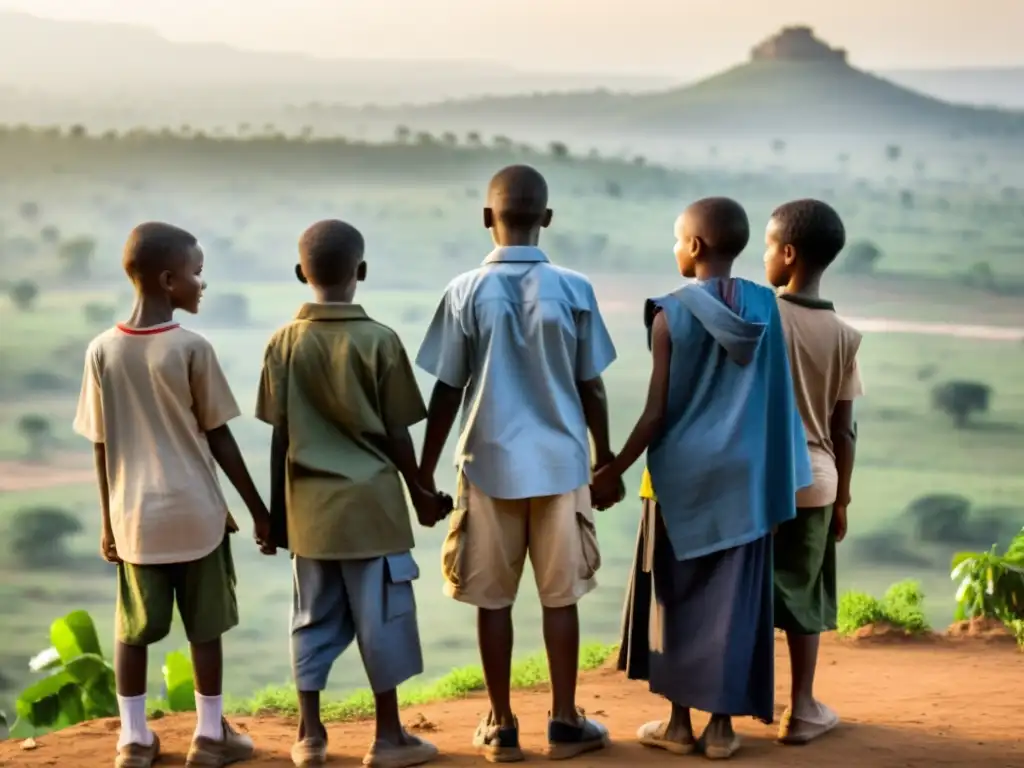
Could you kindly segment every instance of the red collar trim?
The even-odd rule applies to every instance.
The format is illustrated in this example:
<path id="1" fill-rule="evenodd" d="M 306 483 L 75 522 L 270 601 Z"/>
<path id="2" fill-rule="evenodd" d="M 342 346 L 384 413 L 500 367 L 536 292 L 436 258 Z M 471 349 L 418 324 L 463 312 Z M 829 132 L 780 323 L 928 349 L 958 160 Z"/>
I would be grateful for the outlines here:
<path id="1" fill-rule="evenodd" d="M 178 328 L 181 324 L 175 323 L 164 324 L 157 326 L 145 328 L 135 328 L 129 327 L 120 323 L 116 327 L 123 333 L 134 336 L 148 336 L 163 333 Z"/>

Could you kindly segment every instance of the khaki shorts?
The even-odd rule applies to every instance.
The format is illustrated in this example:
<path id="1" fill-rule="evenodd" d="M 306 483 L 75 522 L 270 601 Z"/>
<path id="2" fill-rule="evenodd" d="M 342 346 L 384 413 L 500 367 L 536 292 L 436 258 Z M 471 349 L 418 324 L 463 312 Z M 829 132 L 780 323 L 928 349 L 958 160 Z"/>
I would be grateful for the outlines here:
<path id="1" fill-rule="evenodd" d="M 509 500 L 490 498 L 463 477 L 442 553 L 442 569 L 445 579 L 445 593 L 455 599 L 484 609 L 497 610 L 514 605 L 527 554 L 531 561 L 542 606 L 549 608 L 571 607 L 597 586 L 595 575 L 601 564 L 589 486 L 556 496 Z"/>

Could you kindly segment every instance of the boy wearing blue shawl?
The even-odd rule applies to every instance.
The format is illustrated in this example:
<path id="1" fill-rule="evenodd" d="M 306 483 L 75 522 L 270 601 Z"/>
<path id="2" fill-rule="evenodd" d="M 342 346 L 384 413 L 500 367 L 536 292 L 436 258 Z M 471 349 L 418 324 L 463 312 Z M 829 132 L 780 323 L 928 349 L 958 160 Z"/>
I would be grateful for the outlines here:
<path id="1" fill-rule="evenodd" d="M 731 276 L 732 263 L 749 241 L 749 221 L 740 204 L 726 198 L 707 198 L 692 204 L 677 221 L 675 253 L 681 275 L 697 281 L 647 303 L 644 314 L 654 361 L 646 407 L 620 454 L 594 477 L 594 494 L 609 494 L 621 475 L 647 450 L 648 474 L 635 562 L 625 606 L 619 666 L 632 679 L 649 680 L 650 689 L 673 703 L 669 720 L 642 725 L 637 735 L 642 744 L 683 755 L 698 750 L 711 759 L 730 758 L 740 746 L 731 718 L 749 715 L 770 724 L 774 715 L 774 663 L 772 533 L 777 526 L 795 517 L 795 492 L 812 481 L 804 429 L 795 402 L 786 346 L 775 296 L 770 289 Z M 694 739 L 689 710 L 709 712 L 711 720 L 700 739 Z"/>

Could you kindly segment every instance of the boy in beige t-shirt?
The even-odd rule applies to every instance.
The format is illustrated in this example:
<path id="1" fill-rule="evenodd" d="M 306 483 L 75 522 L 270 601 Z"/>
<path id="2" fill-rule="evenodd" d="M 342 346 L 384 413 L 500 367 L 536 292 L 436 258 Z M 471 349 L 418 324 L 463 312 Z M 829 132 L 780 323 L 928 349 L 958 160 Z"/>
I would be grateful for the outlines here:
<path id="1" fill-rule="evenodd" d="M 234 572 L 227 532 L 236 529 L 215 474 L 218 463 L 240 494 L 252 514 L 257 540 L 269 555 L 269 514 L 254 486 L 227 422 L 240 413 L 213 349 L 204 337 L 181 328 L 172 318 L 175 309 L 196 314 L 203 289 L 203 253 L 193 235 L 169 224 L 147 223 L 134 228 L 124 248 L 124 268 L 137 293 L 130 319 L 99 335 L 89 346 L 74 429 L 94 444 L 103 518 L 101 555 L 118 568 L 115 669 L 121 729 L 115 765 L 119 768 L 147 768 L 160 756 L 159 740 L 146 723 L 147 647 L 168 635 L 176 602 L 190 643 L 195 673 L 198 722 L 187 766 L 220 766 L 248 758 L 254 752 L 251 738 L 236 732 L 223 720 L 221 636 L 238 622 Z"/>
<path id="2" fill-rule="evenodd" d="M 817 200 L 797 200 L 777 208 L 767 226 L 765 263 L 768 280 L 779 290 L 779 308 L 787 343 L 797 404 L 804 422 L 813 473 L 813 484 L 797 493 L 797 518 L 779 527 L 774 540 L 775 627 L 786 632 L 792 668 L 791 704 L 782 719 L 779 738 L 782 743 L 803 744 L 825 734 L 839 723 L 838 715 L 814 698 L 813 688 L 820 634 L 837 628 L 836 544 L 845 538 L 855 444 L 852 401 L 864 394 L 856 359 L 862 335 L 839 318 L 832 303 L 820 298 L 820 282 L 825 271 L 845 245 L 845 229 L 836 211 Z"/>

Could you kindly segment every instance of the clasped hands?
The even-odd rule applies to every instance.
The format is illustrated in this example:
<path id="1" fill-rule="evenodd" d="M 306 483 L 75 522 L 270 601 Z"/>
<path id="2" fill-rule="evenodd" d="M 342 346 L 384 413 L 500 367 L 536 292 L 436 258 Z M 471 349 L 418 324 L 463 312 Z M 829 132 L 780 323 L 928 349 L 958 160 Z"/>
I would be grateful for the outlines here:
<path id="1" fill-rule="evenodd" d="M 621 473 L 616 472 L 614 465 L 615 455 L 609 455 L 600 459 L 595 466 L 590 488 L 592 506 L 599 511 L 604 511 L 617 504 L 625 498 L 625 487 Z"/>

